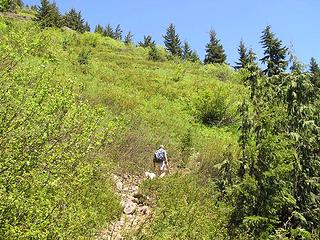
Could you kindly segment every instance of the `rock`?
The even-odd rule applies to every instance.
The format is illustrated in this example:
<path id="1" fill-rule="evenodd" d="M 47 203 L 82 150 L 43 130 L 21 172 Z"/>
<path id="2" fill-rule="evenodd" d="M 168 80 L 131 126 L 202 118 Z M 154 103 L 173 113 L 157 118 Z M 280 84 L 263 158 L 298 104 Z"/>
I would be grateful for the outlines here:
<path id="1" fill-rule="evenodd" d="M 145 214 L 149 211 L 149 207 L 147 206 L 141 206 L 143 207 L 139 208 L 139 212 L 140 212 L 144 214 Z"/>
<path id="2" fill-rule="evenodd" d="M 121 191 L 123 188 L 123 184 L 120 180 L 116 182 L 116 186 L 119 191 Z"/>
<path id="3" fill-rule="evenodd" d="M 144 195 L 138 192 L 135 192 L 133 195 L 133 197 L 138 199 L 143 198 L 144 198 Z"/>
<path id="4" fill-rule="evenodd" d="M 123 212 L 128 215 L 133 214 L 135 212 L 136 208 L 136 204 L 129 200 L 124 202 L 126 203 L 125 204 Z"/>
<path id="5" fill-rule="evenodd" d="M 66 26 L 63 26 L 61 29 L 64 31 L 69 31 L 74 32 L 76 31 Z"/>

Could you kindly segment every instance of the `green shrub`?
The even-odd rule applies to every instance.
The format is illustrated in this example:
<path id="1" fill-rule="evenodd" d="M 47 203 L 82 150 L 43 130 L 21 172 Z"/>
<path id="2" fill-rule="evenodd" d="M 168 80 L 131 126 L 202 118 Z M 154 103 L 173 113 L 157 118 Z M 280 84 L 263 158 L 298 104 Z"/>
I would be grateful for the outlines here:
<path id="1" fill-rule="evenodd" d="M 163 61 L 164 59 L 160 52 L 155 45 L 151 45 L 149 52 L 149 54 L 148 59 L 154 61 Z"/>
<path id="2" fill-rule="evenodd" d="M 90 51 L 88 50 L 82 49 L 80 53 L 79 54 L 78 59 L 78 63 L 81 65 L 88 65 L 89 63 L 89 59 Z"/>
<path id="3" fill-rule="evenodd" d="M 205 125 L 216 125 L 218 126 L 230 124 L 235 121 L 235 113 L 231 109 L 231 103 L 226 95 L 220 90 L 219 90 L 212 93 L 206 92 L 199 97 L 198 98 L 195 104 L 197 118 Z"/>
<path id="4" fill-rule="evenodd" d="M 140 232 L 139 239 L 227 239 L 227 234 L 224 223 L 229 213 L 229 209 L 222 204 L 218 207 L 214 198 L 215 192 L 212 184 L 208 183 L 204 186 L 200 182 L 195 176 L 182 174 L 176 174 L 160 180 L 147 182 L 144 187 L 147 194 L 155 193 L 155 210 L 154 217 L 150 223 Z"/>
<path id="5" fill-rule="evenodd" d="M 74 83 L 70 81 L 54 81 L 55 73 L 49 66 L 53 62 L 45 55 L 34 54 L 38 46 L 42 46 L 41 33 L 33 32 L 32 41 L 17 28 L 2 30 L 0 49 L 0 81 L 1 85 L 0 94 L 0 204 L 0 235 L 2 239 L 73 239 L 86 238 L 94 235 L 97 229 L 111 220 L 120 213 L 120 204 L 112 189 L 108 175 L 103 170 L 103 163 L 95 157 L 100 147 L 111 141 L 110 136 L 117 126 L 107 118 L 106 112 L 103 108 L 90 106 L 86 101 L 79 101 L 79 96 L 74 87 Z"/>

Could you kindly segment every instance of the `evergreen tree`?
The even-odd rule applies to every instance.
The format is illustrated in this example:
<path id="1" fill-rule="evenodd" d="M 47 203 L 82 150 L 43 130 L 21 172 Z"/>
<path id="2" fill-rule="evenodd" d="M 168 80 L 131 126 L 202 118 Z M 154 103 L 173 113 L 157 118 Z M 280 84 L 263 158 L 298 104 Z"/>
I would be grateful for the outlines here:
<path id="1" fill-rule="evenodd" d="M 64 25 L 72 29 L 81 33 L 85 32 L 85 22 L 81 15 L 81 12 L 78 12 L 73 8 L 65 14 L 63 18 L 63 21 Z"/>
<path id="2" fill-rule="evenodd" d="M 220 40 L 217 38 L 216 33 L 215 31 L 211 30 L 209 34 L 210 36 L 210 41 L 206 46 L 206 55 L 204 61 L 205 64 L 218 63 L 220 64 L 225 63 L 226 59 L 226 55 L 225 55 L 223 47 L 220 43 Z"/>
<path id="3" fill-rule="evenodd" d="M 1 1 L 0 2 L 0 12 L 14 12 L 19 8 L 23 7 L 24 4 L 23 4 L 22 0 L 3 0 Z"/>
<path id="4" fill-rule="evenodd" d="M 95 28 L 94 32 L 97 33 L 102 34 L 100 35 L 104 34 L 104 30 L 102 26 L 99 24 L 95 26 Z"/>
<path id="5" fill-rule="evenodd" d="M 281 232 L 280 236 L 301 239 L 313 232 L 319 231 L 320 217 L 319 212 L 320 202 L 317 197 L 320 193 L 320 187 L 317 181 L 320 173 L 319 169 L 320 155 L 319 148 L 320 144 L 319 129 L 316 123 L 319 118 L 319 114 L 316 107 L 317 101 L 312 94 L 311 82 L 308 74 L 303 73 L 301 65 L 297 60 L 291 74 L 286 73 L 271 77 L 261 76 L 268 81 L 259 81 L 255 77 L 255 93 L 249 106 L 243 104 L 241 110 L 242 123 L 239 142 L 242 150 L 242 156 L 239 171 L 240 181 L 235 188 L 236 204 L 230 219 L 231 225 L 235 224 L 237 229 L 245 229 L 246 233 L 254 239 L 274 239 Z M 250 52 L 249 57 L 250 62 L 256 58 Z M 231 233 L 234 228 L 230 227 Z M 252 65 L 249 63 L 247 68 Z"/>
<path id="6" fill-rule="evenodd" d="M 86 32 L 90 32 L 91 30 L 91 28 L 88 22 L 86 20 L 84 27 L 84 31 Z"/>
<path id="7" fill-rule="evenodd" d="M 310 232 L 319 231 L 320 217 L 319 209 L 320 207 L 320 199 L 314 196 L 319 196 L 320 192 L 320 186 L 318 181 L 320 174 L 320 170 L 319 166 L 320 160 L 320 153 L 319 148 L 320 144 L 319 117 L 319 94 L 314 93 L 315 89 L 312 82 L 308 74 L 295 71 L 290 75 L 288 80 L 287 109 L 288 114 L 289 130 L 288 134 L 292 135 L 293 145 L 296 151 L 296 160 L 294 164 L 293 178 L 294 186 L 294 196 L 296 201 L 296 205 L 294 209 L 298 216 L 291 220 L 290 224 L 296 228 L 304 228 Z"/>
<path id="8" fill-rule="evenodd" d="M 248 72 L 248 74 L 245 81 L 247 81 L 245 83 L 250 89 L 250 97 L 253 101 L 256 96 L 256 93 L 258 85 L 258 78 L 259 80 L 261 70 L 260 69 L 256 61 L 256 54 L 254 53 L 252 49 L 250 49 L 247 55 L 247 57 L 245 65 L 244 65 Z"/>
<path id="9" fill-rule="evenodd" d="M 239 46 L 238 50 L 239 56 L 239 60 L 240 61 L 236 62 L 236 66 L 234 68 L 237 70 L 244 68 L 247 64 L 248 63 L 248 59 L 249 55 L 246 47 L 243 41 L 244 40 L 241 40 Z"/>
<path id="10" fill-rule="evenodd" d="M 32 5 L 31 4 L 30 9 L 36 12 L 37 10 L 37 5 Z"/>
<path id="11" fill-rule="evenodd" d="M 199 56 L 196 51 L 192 51 L 192 53 L 189 60 L 192 62 L 196 62 L 200 63 L 201 61 Z"/>
<path id="12" fill-rule="evenodd" d="M 193 52 L 190 47 L 188 42 L 186 41 L 185 41 L 182 48 L 182 59 L 187 60 L 189 60 L 191 57 Z"/>
<path id="13" fill-rule="evenodd" d="M 155 46 L 155 42 L 156 41 L 152 40 L 152 36 L 148 35 L 149 36 L 144 36 L 144 38 L 143 42 L 139 42 L 138 45 L 142 47 L 148 47 Z"/>
<path id="14" fill-rule="evenodd" d="M 51 3 L 47 0 L 41 0 L 41 4 L 37 8 L 36 16 L 35 20 L 39 23 L 42 28 L 51 27 L 61 27 L 62 19 L 61 15 L 58 8 L 55 3 Z"/>
<path id="15" fill-rule="evenodd" d="M 127 45 L 131 45 L 133 42 L 133 34 L 129 31 L 125 37 L 124 39 L 124 43 Z"/>
<path id="16" fill-rule="evenodd" d="M 104 36 L 109 37 L 115 39 L 115 33 L 113 29 L 110 24 L 108 24 L 105 29 L 103 34 Z"/>
<path id="17" fill-rule="evenodd" d="M 120 24 L 118 24 L 115 29 L 114 34 L 114 39 L 117 40 L 122 40 L 122 34 L 123 32 L 121 28 Z"/>
<path id="18" fill-rule="evenodd" d="M 149 55 L 149 60 L 158 61 L 159 61 L 163 60 L 161 55 L 157 47 L 155 46 L 157 45 L 152 45 L 150 46 Z"/>
<path id="19" fill-rule="evenodd" d="M 312 57 L 310 61 L 310 66 L 309 70 L 312 74 L 316 75 L 320 73 L 320 69 L 319 66 L 314 57 Z"/>
<path id="20" fill-rule="evenodd" d="M 164 40 L 164 43 L 168 52 L 173 56 L 177 56 L 181 57 L 182 51 L 181 46 L 181 42 L 178 34 L 176 34 L 175 26 L 172 24 L 171 23 L 167 29 L 166 33 L 167 34 L 163 36 Z"/>
<path id="21" fill-rule="evenodd" d="M 15 0 L 16 3 L 18 7 L 22 8 L 23 6 L 24 8 L 24 4 L 22 0 Z"/>
<path id="22" fill-rule="evenodd" d="M 277 38 L 276 38 L 275 34 L 271 31 L 271 26 L 267 26 L 263 31 L 262 34 L 260 43 L 261 43 L 264 50 L 264 57 L 260 60 L 262 63 L 267 65 L 267 68 L 262 72 L 265 73 L 268 77 L 272 76 L 277 75 L 285 71 L 286 68 L 288 64 L 288 61 L 286 60 L 287 52 L 288 51 L 287 47 L 283 46 L 282 41 Z"/>
<path id="23" fill-rule="evenodd" d="M 315 59 L 315 58 L 312 57 L 310 61 L 310 65 L 309 70 L 312 75 L 312 83 L 316 86 L 320 87 L 320 82 L 319 84 L 320 78 L 320 69 L 318 64 Z"/>

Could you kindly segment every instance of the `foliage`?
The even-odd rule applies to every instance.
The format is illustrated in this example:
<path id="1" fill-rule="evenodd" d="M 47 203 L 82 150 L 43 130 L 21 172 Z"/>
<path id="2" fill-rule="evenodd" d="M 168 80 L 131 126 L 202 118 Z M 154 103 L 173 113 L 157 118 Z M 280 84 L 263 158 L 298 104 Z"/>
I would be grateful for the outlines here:
<path id="1" fill-rule="evenodd" d="M 142 47 L 149 47 L 154 46 L 156 45 L 154 40 L 152 40 L 152 36 L 148 35 L 149 36 L 144 36 L 144 38 L 143 42 L 139 42 L 138 45 Z"/>
<path id="2" fill-rule="evenodd" d="M 95 28 L 94 32 L 97 33 L 98 33 L 102 35 L 104 31 L 102 26 L 99 24 L 95 26 Z"/>
<path id="3" fill-rule="evenodd" d="M 176 56 L 180 57 L 182 53 L 181 42 L 181 41 L 178 34 L 176 33 L 175 26 L 172 24 L 170 24 L 167 29 L 166 33 L 167 34 L 163 36 L 166 49 L 172 56 Z"/>
<path id="4" fill-rule="evenodd" d="M 89 61 L 89 57 L 90 51 L 83 49 L 80 53 L 78 57 L 78 63 L 81 65 L 88 65 Z"/>
<path id="5" fill-rule="evenodd" d="M 67 12 L 63 17 L 63 22 L 64 26 L 66 26 L 72 29 L 81 33 L 84 33 L 87 29 L 88 31 L 88 27 L 86 27 L 85 22 L 81 15 L 81 12 L 78 12 L 73 8 Z"/>
<path id="6" fill-rule="evenodd" d="M 224 222 L 229 213 L 229 209 L 216 205 L 214 199 L 210 199 L 215 195 L 212 184 L 202 185 L 199 180 L 195 176 L 180 174 L 176 174 L 161 180 L 146 183 L 144 188 L 147 193 L 156 193 L 156 212 L 154 218 L 148 227 L 140 232 L 139 239 L 227 239 L 226 227 L 224 226 Z"/>
<path id="7" fill-rule="evenodd" d="M 182 59 L 187 60 L 189 60 L 190 59 L 192 55 L 192 51 L 188 42 L 186 41 L 185 41 L 182 48 Z"/>
<path id="8" fill-rule="evenodd" d="M 314 91 L 313 95 L 315 96 L 317 91 L 319 91 L 320 87 L 320 69 L 318 64 L 314 58 L 312 58 L 311 57 L 309 70 L 311 74 L 311 81 L 314 87 Z"/>
<path id="9" fill-rule="evenodd" d="M 277 38 L 276 38 L 275 34 L 271 31 L 271 26 L 268 25 L 263 31 L 262 34 L 260 43 L 261 43 L 264 50 L 264 57 L 260 60 L 262 63 L 267 65 L 267 68 L 262 72 L 264 73 L 269 77 L 280 74 L 280 73 L 284 72 L 288 64 L 286 60 L 287 51 L 288 49 L 284 46 L 282 46 L 282 41 Z"/>
<path id="10" fill-rule="evenodd" d="M 103 35 L 107 37 L 113 38 L 114 40 L 115 36 L 115 33 L 113 29 L 110 24 L 108 24 L 103 32 Z"/>
<path id="11" fill-rule="evenodd" d="M 22 7 L 23 6 L 23 2 L 20 0 L 0 0 L 0 12 L 15 12 L 17 9 Z"/>
<path id="12" fill-rule="evenodd" d="M 215 125 L 219 126 L 229 124 L 233 122 L 235 117 L 231 111 L 231 103 L 227 99 L 224 92 L 221 89 L 212 93 L 206 92 L 198 97 L 195 105 L 197 118 L 204 124 L 209 125 Z"/>
<path id="13" fill-rule="evenodd" d="M 37 7 L 36 17 L 35 19 L 39 24 L 42 28 L 51 27 L 61 27 L 62 23 L 62 18 L 58 8 L 56 4 L 55 3 L 51 3 L 47 0 L 41 0 L 40 6 Z"/>
<path id="14" fill-rule="evenodd" d="M 120 24 L 118 24 L 115 29 L 114 32 L 114 37 L 112 37 L 116 40 L 122 40 L 122 34 L 123 32 L 121 28 Z"/>
<path id="15" fill-rule="evenodd" d="M 157 47 L 158 46 L 152 45 L 151 46 L 149 52 L 149 60 L 157 61 L 161 61 L 164 60 L 160 52 Z"/>
<path id="16" fill-rule="evenodd" d="M 239 59 L 237 63 L 236 61 L 236 66 L 234 68 L 237 70 L 241 70 L 239 69 L 245 68 L 249 61 L 249 54 L 245 45 L 243 41 L 244 40 L 241 40 L 239 46 L 238 51 L 239 55 Z"/>
<path id="17" fill-rule="evenodd" d="M 84 31 L 86 32 L 90 32 L 91 30 L 90 24 L 86 21 L 84 25 Z"/>
<path id="18" fill-rule="evenodd" d="M 256 55 L 251 48 L 248 53 L 248 55 L 243 69 L 242 67 L 242 72 L 244 77 L 243 80 L 244 80 L 244 84 L 249 87 L 250 91 L 250 96 L 251 100 L 254 100 L 257 92 L 259 78 L 261 77 L 261 71 L 257 63 L 256 62 Z"/>
<path id="19" fill-rule="evenodd" d="M 24 28 L 12 23 L 7 28 L 1 29 L 0 79 L 2 87 L 0 91 L 0 159 L 0 234 L 3 239 L 75 239 L 92 237 L 97 229 L 105 222 L 111 221 L 121 211 L 118 201 L 112 190 L 105 169 L 110 167 L 95 156 L 100 148 L 112 140 L 111 136 L 116 128 L 115 123 L 109 119 L 105 108 L 90 106 L 87 101 L 80 100 L 76 90 L 76 84 L 70 80 L 58 81 L 59 73 L 50 66 L 57 63 L 56 57 L 52 56 L 49 43 L 44 32 L 27 24 Z"/>
<path id="20" fill-rule="evenodd" d="M 319 176 L 319 132 L 319 115 L 315 109 L 318 105 L 319 98 L 313 94 L 314 88 L 310 75 L 301 72 L 299 64 L 295 63 L 295 67 L 291 74 L 282 73 L 256 81 L 256 92 L 251 97 L 251 104 L 243 103 L 240 109 L 242 120 L 239 143 L 242 150 L 241 164 L 239 170 L 240 181 L 235 187 L 235 210 L 230 219 L 231 226 L 236 226 L 240 229 L 254 238 L 265 239 L 276 235 L 281 232 L 282 236 L 294 239 L 311 239 L 319 233 L 319 202 L 316 197 L 319 193 L 319 187 L 316 180 Z M 237 228 L 230 227 L 232 234 L 239 234 Z"/>
<path id="21" fill-rule="evenodd" d="M 223 47 L 220 43 L 220 40 L 217 38 L 216 33 L 214 30 L 210 30 L 209 36 L 210 34 L 210 40 L 208 44 L 206 46 L 206 53 L 204 61 L 205 64 L 219 63 L 220 64 L 225 63 L 226 59 L 226 55 L 225 55 Z"/>
<path id="22" fill-rule="evenodd" d="M 19 47 L 22 42 L 28 43 L 35 48 L 30 55 L 18 62 L 27 64 L 27 79 L 40 79 L 51 87 L 46 99 L 49 105 L 56 103 L 67 111 L 72 105 L 73 113 L 82 105 L 81 109 L 72 126 L 81 128 L 78 134 L 58 123 L 54 125 L 71 133 L 70 138 L 65 140 L 61 154 L 77 154 L 64 165 L 65 158 L 61 158 L 58 167 L 66 171 L 65 178 L 59 178 L 57 186 L 62 187 L 50 195 L 53 202 L 60 198 L 67 203 L 67 213 L 48 219 L 46 223 L 57 223 L 56 231 L 60 234 L 57 238 L 89 238 L 100 225 L 106 226 L 112 218 L 118 218 L 119 208 L 118 202 L 112 191 L 108 177 L 113 171 L 142 173 L 148 169 L 152 170 L 152 153 L 159 144 L 166 144 L 171 164 L 183 168 L 185 172 L 195 169 L 190 175 L 168 181 L 175 186 L 170 194 L 162 197 L 166 202 L 162 209 L 167 208 L 167 203 L 177 201 L 176 206 L 181 206 L 182 214 L 187 216 L 177 226 L 186 226 L 194 220 L 209 231 L 202 232 L 204 239 L 222 228 L 217 234 L 223 239 L 226 233 L 225 225 L 228 209 L 225 204 L 219 202 L 219 206 L 215 205 L 217 198 L 221 199 L 229 184 L 229 173 L 234 174 L 234 168 L 229 170 L 229 166 L 236 166 L 237 151 L 236 144 L 237 133 L 234 126 L 224 125 L 207 127 L 197 120 L 196 109 L 198 98 L 208 92 L 212 99 L 221 90 L 220 95 L 228 108 L 226 115 L 235 116 L 237 102 L 247 93 L 244 86 L 240 85 L 240 72 L 235 72 L 226 65 L 203 65 L 189 61 L 182 61 L 179 57 L 168 60 L 166 50 L 160 47 L 155 47 L 158 55 L 157 61 L 149 61 L 150 48 L 126 47 L 124 43 L 95 33 L 79 34 L 73 31 L 63 31 L 52 28 L 30 30 L 30 25 L 21 22 L 13 24 L 24 30 L 15 42 Z M 34 119 L 39 129 L 49 121 L 54 123 L 58 116 L 49 113 L 43 105 L 36 107 L 38 113 L 43 106 L 44 110 L 38 117 L 45 120 L 42 124 L 37 117 Z M 181 205 L 175 195 L 176 190 L 178 196 L 188 196 L 196 201 L 192 207 L 195 217 L 187 215 L 188 205 L 181 201 Z M 51 226 L 46 225 L 43 238 L 50 238 L 49 233 L 56 234 Z M 202 186 L 204 177 L 208 173 L 210 185 L 219 190 L 214 192 L 212 187 Z M 195 232 L 191 228 L 185 233 L 178 231 L 179 237 L 194 236 Z M 51 159 L 50 154 L 44 154 L 38 162 L 44 165 Z M 160 219 L 155 228 L 150 228 L 149 236 L 156 236 L 154 230 L 160 228 Z M 67 187 L 74 189 L 68 199 L 63 193 Z M 177 186 L 189 181 L 189 177 L 191 183 L 179 192 Z M 163 229 L 169 237 L 172 224 L 168 224 Z M 81 151 L 86 143 L 94 148 L 89 151 Z M 35 73 L 33 71 L 44 63 L 45 67 Z M 54 96 L 58 96 L 68 100 L 65 104 Z M 66 141 L 75 138 L 83 139 L 81 143 L 73 141 Z M 86 176 L 90 179 L 84 185 L 81 179 Z M 38 231 L 35 225 L 30 232 L 35 235 Z M 179 214 L 173 213 L 171 219 L 178 219 Z M 105 140 L 100 143 L 95 141 L 98 136 Z M 85 135 L 80 132 L 86 128 L 90 128 Z M 154 217 L 161 219 L 161 210 Z M 46 204 L 42 197 L 38 205 Z M 78 167 L 79 171 L 74 171 L 73 163 Z M 194 174 L 200 174 L 199 180 L 194 178 Z M 6 41 L 15 41 L 11 35 Z M 69 206 L 76 210 L 70 213 Z M 13 34 L 19 31 L 7 30 Z M 210 183 L 220 177 L 216 183 Z M 73 171 L 69 176 L 68 170 Z M 82 167 L 89 170 L 85 172 Z M 31 201 L 26 205 L 31 206 Z M 79 172 L 83 173 L 80 178 Z"/>
<path id="23" fill-rule="evenodd" d="M 132 45 L 133 43 L 133 34 L 129 31 L 125 37 L 124 39 L 124 43 L 127 45 Z"/>

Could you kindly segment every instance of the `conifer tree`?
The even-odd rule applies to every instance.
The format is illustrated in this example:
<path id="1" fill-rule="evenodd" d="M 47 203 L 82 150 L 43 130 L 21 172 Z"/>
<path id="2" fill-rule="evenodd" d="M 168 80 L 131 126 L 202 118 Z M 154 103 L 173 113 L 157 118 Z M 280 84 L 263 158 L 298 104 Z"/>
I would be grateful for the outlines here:
<path id="1" fill-rule="evenodd" d="M 150 47 L 154 45 L 155 47 L 155 42 L 156 41 L 152 40 L 152 36 L 148 35 L 149 36 L 144 36 L 144 38 L 143 42 L 139 42 L 138 45 L 142 47 Z"/>
<path id="2" fill-rule="evenodd" d="M 16 4 L 17 6 L 21 8 L 22 6 L 23 8 L 24 4 L 22 0 L 13 0 Z"/>
<path id="3" fill-rule="evenodd" d="M 319 87 L 320 87 L 319 83 L 320 79 L 320 69 L 318 64 L 315 59 L 315 58 L 312 57 L 310 61 L 310 65 L 309 70 L 312 75 L 312 80 L 313 84 L 314 84 Z"/>
<path id="4" fill-rule="evenodd" d="M 252 51 L 254 50 L 250 49 L 247 55 L 247 59 L 245 65 L 244 65 L 248 72 L 248 75 L 245 81 L 247 81 L 245 83 L 250 89 L 250 97 L 253 101 L 256 96 L 257 89 L 258 85 L 258 80 L 260 76 L 261 71 L 257 63 L 256 62 L 256 54 Z"/>
<path id="5" fill-rule="evenodd" d="M 156 45 L 152 45 L 150 46 L 149 55 L 149 60 L 157 61 L 161 61 L 162 59 L 162 57 Z"/>
<path id="6" fill-rule="evenodd" d="M 100 35 L 104 34 L 104 30 L 102 26 L 99 24 L 95 26 L 95 28 L 94 32 L 97 33 L 102 34 Z"/>
<path id="7" fill-rule="evenodd" d="M 181 45 L 181 41 L 178 34 L 176 33 L 175 26 L 172 24 L 171 23 L 167 29 L 166 33 L 167 34 L 163 36 L 164 40 L 164 43 L 167 50 L 172 56 L 176 56 L 181 57 L 182 52 Z"/>
<path id="8" fill-rule="evenodd" d="M 236 188 L 236 199 L 235 208 L 229 222 L 237 226 L 237 230 L 244 229 L 254 239 L 265 239 L 274 238 L 280 231 L 282 236 L 289 236 L 293 239 L 303 239 L 303 236 L 310 236 L 312 232 L 319 231 L 319 212 L 320 202 L 317 198 L 320 192 L 320 187 L 317 181 L 320 173 L 319 163 L 320 155 L 319 148 L 320 142 L 318 126 L 315 124 L 319 115 L 315 107 L 316 102 L 311 93 L 312 89 L 309 78 L 309 74 L 304 73 L 300 63 L 295 58 L 294 67 L 291 74 L 283 74 L 271 77 L 261 76 L 268 81 L 256 81 L 256 91 L 249 108 L 243 104 L 241 111 L 242 122 L 239 142 L 242 150 L 242 157 L 239 170 L 239 175 L 241 179 Z M 256 58 L 250 53 L 247 69 L 252 66 L 250 62 Z"/>
<path id="9" fill-rule="evenodd" d="M 239 46 L 238 51 L 239 55 L 239 59 L 237 63 L 236 61 L 236 66 L 234 68 L 237 70 L 244 68 L 247 64 L 248 63 L 248 59 L 249 55 L 246 47 L 243 41 L 244 40 L 241 40 Z"/>
<path id="10" fill-rule="evenodd" d="M 51 3 L 47 0 L 41 0 L 40 6 L 37 7 L 36 17 L 35 20 L 39 23 L 42 28 L 51 27 L 61 27 L 62 19 L 61 15 L 58 8 L 55 3 Z"/>
<path id="11" fill-rule="evenodd" d="M 4 0 L 0 1 L 0 12 L 14 12 L 19 8 L 23 7 L 23 3 L 22 0 Z"/>
<path id="12" fill-rule="evenodd" d="M 84 27 L 85 32 L 90 32 L 91 30 L 90 24 L 86 21 Z"/>
<path id="13" fill-rule="evenodd" d="M 85 22 L 81 15 L 81 12 L 77 12 L 73 7 L 71 10 L 66 13 L 63 17 L 63 21 L 64 25 L 72 29 L 81 33 L 85 32 Z"/>
<path id="14" fill-rule="evenodd" d="M 312 74 L 316 74 L 315 75 L 320 73 L 320 69 L 319 66 L 314 57 L 312 57 L 310 61 L 310 65 L 309 70 Z"/>
<path id="15" fill-rule="evenodd" d="M 192 54 L 193 51 L 192 51 L 188 42 L 186 41 L 185 41 L 182 48 L 182 59 L 187 60 L 189 60 L 191 58 Z"/>
<path id="16" fill-rule="evenodd" d="M 264 50 L 264 57 L 260 60 L 262 63 L 267 65 L 267 68 L 262 72 L 265 74 L 270 77 L 271 76 L 277 75 L 285 71 L 288 64 L 288 61 L 286 60 L 287 52 L 288 51 L 287 47 L 283 46 L 282 41 L 277 38 L 276 38 L 275 34 L 271 31 L 271 26 L 267 26 L 263 31 L 262 34 L 260 43 L 261 43 Z"/>
<path id="17" fill-rule="evenodd" d="M 115 29 L 114 34 L 114 39 L 117 40 L 122 40 L 122 34 L 123 32 L 121 28 L 120 24 L 118 24 Z"/>
<path id="18" fill-rule="evenodd" d="M 133 42 L 133 34 L 129 31 L 125 37 L 124 39 L 124 43 L 127 45 L 131 45 Z"/>
<path id="19" fill-rule="evenodd" d="M 196 62 L 200 63 L 201 61 L 199 56 L 196 51 L 193 50 L 189 60 L 192 62 Z"/>
<path id="20" fill-rule="evenodd" d="M 226 56 L 223 47 L 220 43 L 220 40 L 217 38 L 216 33 L 215 31 L 211 30 L 209 34 L 210 36 L 210 41 L 206 46 L 206 53 L 204 61 L 205 64 L 218 63 L 220 64 L 225 63 L 226 59 Z"/>
<path id="21" fill-rule="evenodd" d="M 110 24 L 108 24 L 105 29 L 103 33 L 104 36 L 109 37 L 114 39 L 115 38 L 115 34 L 113 29 Z"/>

